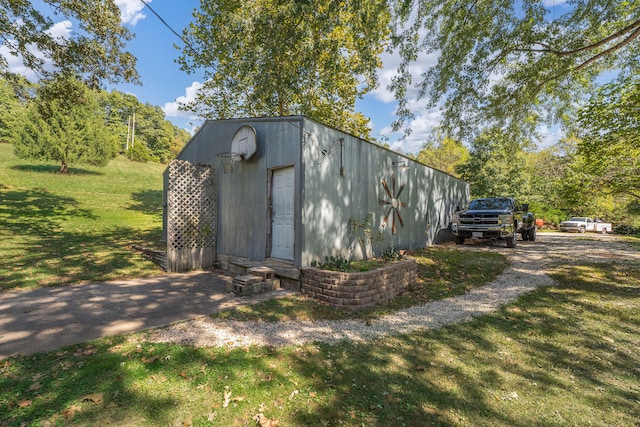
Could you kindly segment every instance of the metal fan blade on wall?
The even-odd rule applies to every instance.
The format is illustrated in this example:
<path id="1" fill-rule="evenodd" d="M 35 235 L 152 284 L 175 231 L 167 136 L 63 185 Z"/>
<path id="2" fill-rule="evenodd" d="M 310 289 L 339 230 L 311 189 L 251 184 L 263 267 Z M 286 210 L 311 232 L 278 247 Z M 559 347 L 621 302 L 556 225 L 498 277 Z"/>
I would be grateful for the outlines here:
<path id="1" fill-rule="evenodd" d="M 384 178 L 381 182 L 383 187 L 389 199 L 390 200 L 379 199 L 379 205 L 389 206 L 389 207 L 381 225 L 384 228 L 388 222 L 390 216 L 393 212 L 392 219 L 392 234 L 396 235 L 396 217 L 399 222 L 401 227 L 404 227 L 404 222 L 400 214 L 399 209 L 401 207 L 406 207 L 406 203 L 400 201 L 399 198 L 406 185 L 401 185 L 396 194 L 396 179 L 395 175 L 392 175 L 392 192 Z"/>

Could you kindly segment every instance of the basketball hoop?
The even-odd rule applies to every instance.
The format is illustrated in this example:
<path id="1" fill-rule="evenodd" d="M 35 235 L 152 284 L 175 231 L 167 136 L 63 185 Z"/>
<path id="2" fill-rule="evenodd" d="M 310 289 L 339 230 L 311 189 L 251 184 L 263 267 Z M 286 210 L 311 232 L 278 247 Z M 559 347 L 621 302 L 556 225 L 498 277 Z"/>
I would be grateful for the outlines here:
<path id="1" fill-rule="evenodd" d="M 224 152 L 217 154 L 217 158 L 218 157 L 222 158 L 223 171 L 225 174 L 229 173 L 233 173 L 234 169 L 234 164 L 235 162 L 243 159 L 242 154 L 234 152 Z"/>

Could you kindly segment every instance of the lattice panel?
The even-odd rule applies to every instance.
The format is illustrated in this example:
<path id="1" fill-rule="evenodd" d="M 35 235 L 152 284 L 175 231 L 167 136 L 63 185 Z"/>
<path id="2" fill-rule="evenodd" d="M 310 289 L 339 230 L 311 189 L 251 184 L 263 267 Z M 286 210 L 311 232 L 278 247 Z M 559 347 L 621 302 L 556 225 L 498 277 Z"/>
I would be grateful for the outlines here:
<path id="1" fill-rule="evenodd" d="M 193 254 L 203 252 L 194 250 L 211 248 L 215 252 L 216 230 L 216 208 L 215 179 L 213 167 L 203 165 L 194 165 L 186 161 L 174 160 L 169 164 L 169 178 L 167 230 L 168 255 L 175 259 L 180 258 L 185 259 L 186 264 L 172 269 L 178 271 L 201 267 L 202 260 L 193 260 Z M 184 256 L 185 251 L 189 252 L 190 256 Z"/>

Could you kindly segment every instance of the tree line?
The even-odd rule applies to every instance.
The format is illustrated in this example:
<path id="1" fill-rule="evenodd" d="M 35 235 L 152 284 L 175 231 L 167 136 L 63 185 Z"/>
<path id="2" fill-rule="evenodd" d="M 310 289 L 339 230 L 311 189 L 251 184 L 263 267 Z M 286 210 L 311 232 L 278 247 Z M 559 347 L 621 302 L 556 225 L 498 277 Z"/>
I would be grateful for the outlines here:
<path id="1" fill-rule="evenodd" d="M 51 79 L 35 84 L 23 83 L 16 88 L 8 79 L 0 80 L 0 102 L 5 107 L 0 112 L 0 141 L 12 143 L 18 157 L 58 162 L 64 174 L 72 164 L 103 166 L 111 159 L 120 154 L 137 161 L 150 161 L 166 163 L 175 156 L 190 138 L 190 134 L 185 130 L 177 127 L 166 119 L 160 107 L 140 102 L 135 96 L 117 91 L 92 90 L 85 83 L 70 75 L 60 74 Z"/>
<path id="2" fill-rule="evenodd" d="M 471 197 L 512 196 L 530 204 L 531 210 L 549 226 L 554 227 L 570 216 L 590 216 L 604 218 L 612 222 L 640 229 L 640 208 L 637 163 L 640 156 L 640 150 L 634 149 L 623 141 L 619 141 L 598 152 L 594 159 L 589 133 L 585 132 L 584 140 L 573 135 L 540 150 L 529 141 L 519 141 L 517 136 L 510 135 L 497 127 L 482 133 L 467 146 L 451 138 L 435 133 L 418 154 L 410 157 L 424 164 L 467 181 L 470 186 Z M 589 128 L 589 122 L 583 122 L 584 129 Z"/>

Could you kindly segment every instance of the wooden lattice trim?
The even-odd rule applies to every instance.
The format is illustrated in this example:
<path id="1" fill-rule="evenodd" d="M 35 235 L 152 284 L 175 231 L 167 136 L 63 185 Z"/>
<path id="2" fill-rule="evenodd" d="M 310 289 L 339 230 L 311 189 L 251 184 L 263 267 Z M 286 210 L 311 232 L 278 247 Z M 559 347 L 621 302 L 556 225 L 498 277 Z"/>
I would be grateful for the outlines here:
<path id="1" fill-rule="evenodd" d="M 215 252 L 216 232 L 216 206 L 215 177 L 214 170 L 211 166 L 203 165 L 194 165 L 184 160 L 173 160 L 169 166 L 169 179 L 167 229 L 168 259 L 183 258 L 188 260 L 187 265 L 175 267 L 179 270 L 186 270 L 199 267 L 200 262 L 191 256 L 184 256 L 185 253 Z M 210 253 L 206 258 L 211 258 Z"/>

